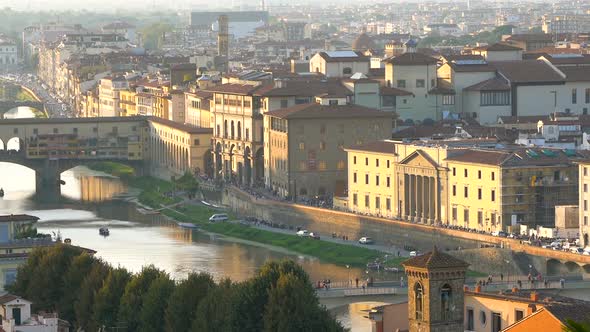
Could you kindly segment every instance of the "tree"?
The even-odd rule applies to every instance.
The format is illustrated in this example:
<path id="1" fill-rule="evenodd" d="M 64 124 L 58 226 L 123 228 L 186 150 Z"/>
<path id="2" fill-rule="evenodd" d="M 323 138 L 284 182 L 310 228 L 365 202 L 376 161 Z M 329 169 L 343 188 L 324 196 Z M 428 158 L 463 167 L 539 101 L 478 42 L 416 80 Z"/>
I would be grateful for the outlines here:
<path id="1" fill-rule="evenodd" d="M 186 280 L 179 283 L 175 288 L 169 299 L 165 315 L 166 323 L 166 331 L 173 332 L 177 332 L 190 331 L 191 325 L 197 308 L 199 304 L 215 286 L 215 282 L 210 275 L 203 273 L 199 274 L 191 273 Z"/>
<path id="2" fill-rule="evenodd" d="M 247 329 L 235 329 L 234 326 L 236 308 L 234 307 L 236 285 L 232 284 L 230 280 L 224 280 L 217 287 L 210 291 L 204 299 L 198 305 L 195 318 L 193 322 L 191 331 L 198 332 L 213 332 L 222 331 L 226 332 L 243 331 Z"/>
<path id="3" fill-rule="evenodd" d="M 112 268 L 108 265 L 101 261 L 96 261 L 91 270 L 84 280 L 78 292 L 78 296 L 74 304 L 75 308 L 77 326 L 81 328 L 85 331 L 94 331 L 98 330 L 98 326 L 97 322 L 93 320 L 93 307 L 95 299 L 95 296 L 99 289 L 103 286 L 105 278 L 106 278 Z"/>
<path id="4" fill-rule="evenodd" d="M 277 331 L 287 332 L 314 331 L 343 331 L 343 329 L 327 312 L 320 304 L 313 289 L 309 283 L 305 283 L 302 279 L 291 273 L 281 275 L 276 285 L 269 291 L 269 299 L 265 307 L 264 324 L 264 331 L 272 332 Z"/>
<path id="5" fill-rule="evenodd" d="M 141 29 L 140 33 L 143 39 L 143 46 L 147 49 L 159 49 L 164 41 L 164 37 L 167 33 L 172 31 L 173 29 L 172 25 L 166 23 L 158 22 L 147 26 Z"/>
<path id="6" fill-rule="evenodd" d="M 69 286 L 69 291 L 64 293 L 59 302 L 58 307 L 58 311 L 61 318 L 73 323 L 76 319 L 76 315 L 74 309 L 74 303 L 80 291 L 81 286 L 85 279 L 89 274 L 96 262 L 95 258 L 88 254 L 83 253 L 73 259 L 69 269 L 63 278 L 64 278 L 64 284 Z"/>
<path id="7" fill-rule="evenodd" d="M 566 325 L 564 328 L 564 332 L 590 332 L 590 323 L 588 322 L 577 322 L 573 320 L 569 319 L 566 320 Z"/>
<path id="8" fill-rule="evenodd" d="M 140 311 L 142 304 L 143 295 L 147 292 L 153 281 L 166 274 L 152 265 L 148 266 L 143 268 L 141 272 L 135 275 L 125 287 L 125 291 L 121 299 L 118 316 L 119 322 L 127 326 L 128 331 L 134 331 L 138 330 L 140 317 Z"/>
<path id="9" fill-rule="evenodd" d="M 143 295 L 140 316 L 139 330 L 147 332 L 158 332 L 164 330 L 165 322 L 162 318 L 167 308 L 167 304 L 171 294 L 174 290 L 175 285 L 168 275 L 164 274 L 153 281 L 145 294 Z"/>
<path id="10" fill-rule="evenodd" d="M 114 327 L 117 323 L 117 315 L 119 308 L 120 300 L 124 293 L 126 285 L 131 279 L 131 275 L 125 268 L 118 268 L 114 269 L 111 269 L 102 286 L 98 291 L 95 297 L 94 306 L 93 321 L 100 327 Z"/>

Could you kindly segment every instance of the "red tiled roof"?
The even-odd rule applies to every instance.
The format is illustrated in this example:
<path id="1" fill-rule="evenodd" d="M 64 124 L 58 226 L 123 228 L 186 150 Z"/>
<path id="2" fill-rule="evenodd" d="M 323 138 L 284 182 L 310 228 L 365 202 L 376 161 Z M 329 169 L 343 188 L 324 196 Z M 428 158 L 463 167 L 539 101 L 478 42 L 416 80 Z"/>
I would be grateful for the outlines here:
<path id="1" fill-rule="evenodd" d="M 22 221 L 38 221 L 39 219 L 38 217 L 24 214 L 20 214 L 16 215 L 10 214 L 12 215 L 1 215 L 0 218 L 0 222 Z"/>
<path id="2" fill-rule="evenodd" d="M 259 86 L 248 84 L 240 84 L 230 83 L 228 84 L 224 84 L 213 87 L 208 89 L 208 91 L 215 93 L 235 94 L 242 95 L 248 95 L 253 93 L 261 87 Z"/>
<path id="3" fill-rule="evenodd" d="M 427 55 L 420 53 L 406 53 L 390 58 L 383 60 L 384 62 L 389 63 L 395 65 L 428 65 L 435 64 L 439 61 L 437 59 Z"/>
<path id="4" fill-rule="evenodd" d="M 187 124 L 185 124 L 158 117 L 152 116 L 148 118 L 150 121 L 158 123 L 174 128 L 184 131 L 191 134 L 211 134 L 213 130 L 212 128 L 197 127 Z"/>
<path id="5" fill-rule="evenodd" d="M 470 91 L 509 91 L 510 87 L 504 79 L 498 78 L 492 78 L 481 82 L 465 88 L 465 90 Z"/>
<path id="6" fill-rule="evenodd" d="M 309 80 L 305 81 L 299 80 L 287 80 L 283 81 L 283 87 L 277 87 L 273 84 L 267 85 L 257 90 L 254 94 L 266 97 L 293 96 L 299 96 L 308 97 L 317 96 L 323 94 L 327 94 L 331 96 L 350 96 L 354 94 L 349 89 L 342 85 L 340 81 L 336 80 L 316 80 Z"/>
<path id="7" fill-rule="evenodd" d="M 497 69 L 498 72 L 512 83 L 531 83 L 542 82 L 561 83 L 565 81 L 565 78 L 563 77 L 549 65 L 543 61 L 539 60 L 519 60 L 515 61 L 507 61 L 491 62 L 490 64 Z"/>
<path id="8" fill-rule="evenodd" d="M 448 254 L 441 252 L 435 247 L 432 251 L 422 255 L 411 258 L 403 262 L 402 265 L 406 268 L 423 268 L 428 269 L 451 268 L 466 268 L 470 265 L 463 261 Z"/>
<path id="9" fill-rule="evenodd" d="M 345 149 L 348 150 L 352 150 L 372 152 L 383 153 L 388 153 L 395 154 L 395 145 L 396 143 L 392 141 L 383 140 L 381 141 L 375 141 L 364 144 L 359 145 L 355 145 Z"/>
<path id="10" fill-rule="evenodd" d="M 581 82 L 590 81 L 590 66 L 565 66 L 557 68 L 566 75 L 566 82 Z"/>

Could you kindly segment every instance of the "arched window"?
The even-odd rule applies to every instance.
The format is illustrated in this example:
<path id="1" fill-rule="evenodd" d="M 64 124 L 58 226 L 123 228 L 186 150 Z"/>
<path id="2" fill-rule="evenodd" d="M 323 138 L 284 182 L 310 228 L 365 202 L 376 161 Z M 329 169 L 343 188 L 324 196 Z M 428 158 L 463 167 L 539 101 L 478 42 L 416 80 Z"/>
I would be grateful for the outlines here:
<path id="1" fill-rule="evenodd" d="M 235 132 L 234 121 L 231 121 L 231 137 L 233 140 L 235 136 Z"/>
<path id="2" fill-rule="evenodd" d="M 415 299 L 415 315 L 416 319 L 422 320 L 423 318 L 423 288 L 421 284 L 420 283 L 416 283 L 414 287 Z"/>
<path id="3" fill-rule="evenodd" d="M 224 138 L 227 138 L 228 134 L 228 125 L 227 120 L 224 120 Z"/>
<path id="4" fill-rule="evenodd" d="M 242 131 L 241 128 L 241 123 L 239 120 L 237 123 L 237 135 L 238 139 L 241 139 L 242 136 L 241 131 Z"/>
<path id="5" fill-rule="evenodd" d="M 447 284 L 445 284 L 441 289 L 441 317 L 443 320 L 447 320 L 451 318 L 451 309 L 452 291 L 451 287 Z"/>

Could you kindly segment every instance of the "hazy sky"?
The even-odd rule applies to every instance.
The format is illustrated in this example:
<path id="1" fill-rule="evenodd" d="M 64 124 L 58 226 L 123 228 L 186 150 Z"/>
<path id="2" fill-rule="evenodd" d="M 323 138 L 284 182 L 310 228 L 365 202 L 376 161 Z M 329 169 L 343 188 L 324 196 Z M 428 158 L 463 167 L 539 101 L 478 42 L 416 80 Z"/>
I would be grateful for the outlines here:
<path id="1" fill-rule="evenodd" d="M 69 9 L 76 10 L 84 9 L 98 11 L 113 11 L 119 9 L 136 9 L 153 10 L 154 8 L 185 9 L 189 8 L 196 9 L 212 9 L 223 6 L 228 8 L 234 5 L 235 7 L 244 6 L 258 6 L 260 0 L 0 0 L 0 7 L 10 7 L 16 10 L 37 10 L 41 9 L 50 10 L 65 10 Z M 289 1 L 281 0 L 266 0 L 267 3 L 274 1 L 278 3 L 289 3 Z"/>

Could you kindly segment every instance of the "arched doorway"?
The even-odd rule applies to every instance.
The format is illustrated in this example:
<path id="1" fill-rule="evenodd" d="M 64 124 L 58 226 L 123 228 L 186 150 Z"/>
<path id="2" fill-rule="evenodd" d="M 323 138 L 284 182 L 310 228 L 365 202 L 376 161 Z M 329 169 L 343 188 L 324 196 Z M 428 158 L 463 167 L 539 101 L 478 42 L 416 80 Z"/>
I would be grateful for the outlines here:
<path id="1" fill-rule="evenodd" d="M 205 153 L 204 158 L 204 171 L 206 175 L 209 179 L 214 177 L 215 169 L 213 154 L 213 151 L 209 150 Z"/>
<path id="2" fill-rule="evenodd" d="M 230 182 L 234 182 L 235 178 L 234 165 L 234 156 L 235 144 L 230 145 L 229 154 L 229 158 L 228 163 L 226 169 L 226 177 Z"/>
<path id="3" fill-rule="evenodd" d="M 6 142 L 5 150 L 9 152 L 10 153 L 20 152 L 23 147 L 24 149 L 24 142 L 18 137 L 13 137 Z"/>

